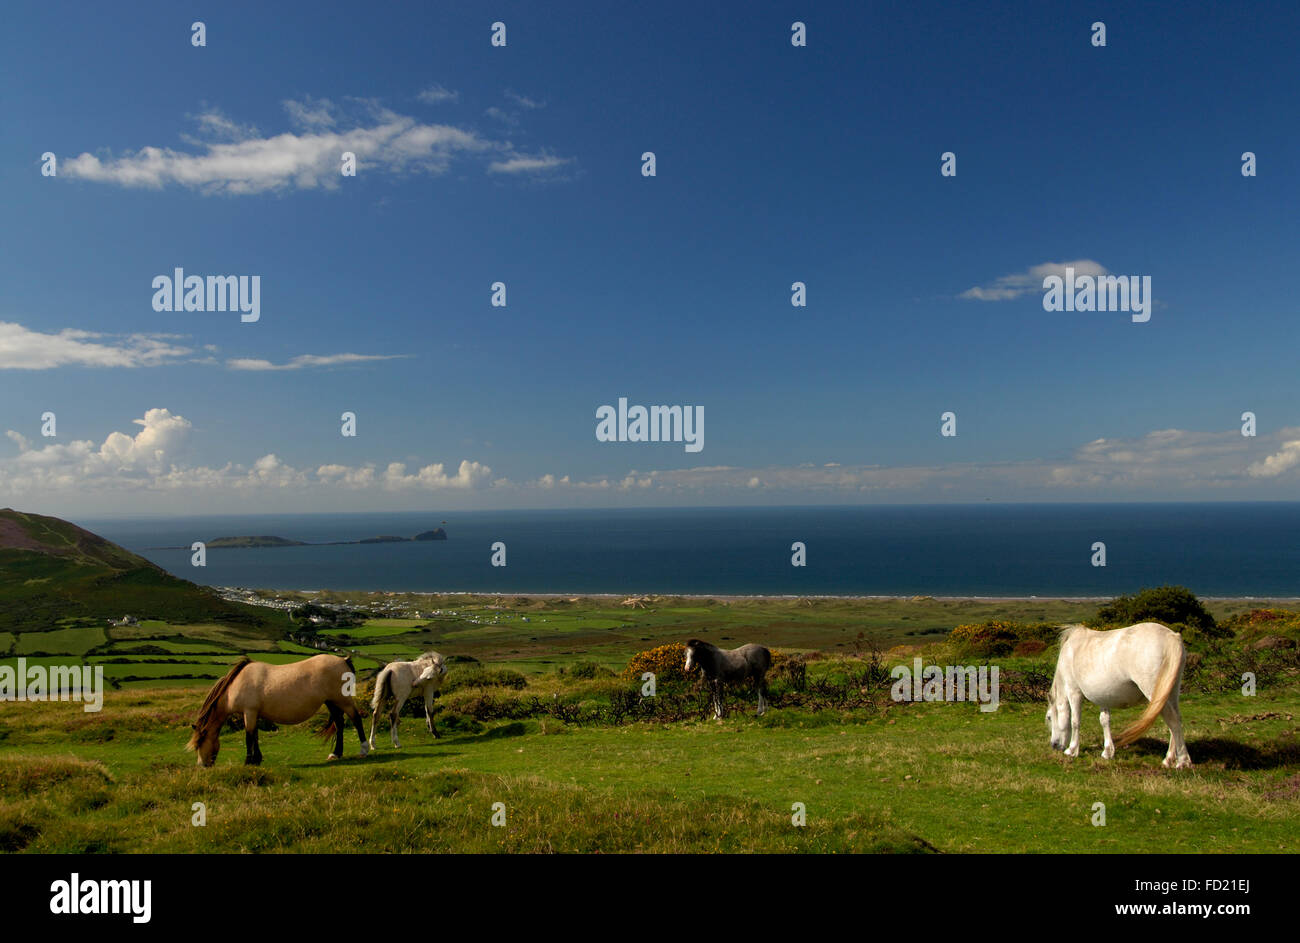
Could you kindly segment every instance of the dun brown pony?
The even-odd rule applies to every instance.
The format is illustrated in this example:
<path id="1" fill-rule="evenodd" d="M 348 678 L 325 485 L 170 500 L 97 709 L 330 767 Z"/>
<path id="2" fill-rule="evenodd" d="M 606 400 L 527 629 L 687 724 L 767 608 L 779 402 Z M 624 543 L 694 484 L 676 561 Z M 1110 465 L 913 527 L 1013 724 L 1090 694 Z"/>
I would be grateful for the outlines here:
<path id="1" fill-rule="evenodd" d="M 361 742 L 361 757 L 369 752 L 360 714 L 349 691 L 355 683 L 355 672 L 350 661 L 327 653 L 289 664 L 275 665 L 242 658 L 211 688 L 197 717 L 187 749 L 197 751 L 199 765 L 212 766 L 218 754 L 221 727 L 231 714 L 242 714 L 245 727 L 246 765 L 258 765 L 263 760 L 258 744 L 257 724 L 260 717 L 277 724 L 293 725 L 307 721 L 324 704 L 331 718 L 324 736 L 335 735 L 334 749 L 327 759 L 334 760 L 343 755 L 344 715 L 353 722 Z"/>

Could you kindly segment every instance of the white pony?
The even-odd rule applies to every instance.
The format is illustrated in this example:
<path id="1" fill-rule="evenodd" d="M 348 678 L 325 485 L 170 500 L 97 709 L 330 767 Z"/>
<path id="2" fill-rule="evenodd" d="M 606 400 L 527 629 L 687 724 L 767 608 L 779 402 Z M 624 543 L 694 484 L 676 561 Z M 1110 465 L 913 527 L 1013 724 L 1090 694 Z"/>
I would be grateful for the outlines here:
<path id="1" fill-rule="evenodd" d="M 377 720 L 380 707 L 386 697 L 392 697 L 393 703 L 389 712 L 391 737 L 394 748 L 400 748 L 398 736 L 398 722 L 401 709 L 406 699 L 417 690 L 423 694 L 427 729 L 438 739 L 439 735 L 432 718 L 431 705 L 439 690 L 447 670 L 443 657 L 436 652 L 429 651 L 413 661 L 397 661 L 386 665 L 376 677 L 372 704 L 372 719 L 369 737 L 369 747 L 374 750 Z"/>
<path id="2" fill-rule="evenodd" d="M 1159 623 L 1145 622 L 1117 630 L 1097 631 L 1080 626 L 1067 627 L 1060 635 L 1061 647 L 1046 714 L 1053 749 L 1063 750 L 1067 756 L 1078 757 L 1082 702 L 1084 698 L 1101 707 L 1100 719 L 1104 735 L 1103 758 L 1113 758 L 1116 746 L 1110 731 L 1110 709 L 1126 707 L 1150 701 L 1143 714 L 1119 735 L 1118 746 L 1129 746 L 1151 726 L 1157 716 L 1163 716 L 1172 736 L 1163 766 L 1190 767 L 1192 763 L 1185 744 L 1178 702 L 1185 657 L 1181 636 Z"/>

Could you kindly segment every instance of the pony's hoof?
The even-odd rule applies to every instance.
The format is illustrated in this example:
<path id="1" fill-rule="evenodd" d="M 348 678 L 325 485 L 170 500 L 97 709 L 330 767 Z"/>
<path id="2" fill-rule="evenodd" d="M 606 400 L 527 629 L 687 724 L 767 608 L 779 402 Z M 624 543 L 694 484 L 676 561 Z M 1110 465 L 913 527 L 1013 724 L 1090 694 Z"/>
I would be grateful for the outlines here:
<path id="1" fill-rule="evenodd" d="M 361 759 L 367 757 L 371 751 L 371 749 L 368 745 L 362 744 L 360 752 Z"/>
<path id="2" fill-rule="evenodd" d="M 332 753 L 327 756 L 327 761 L 335 761 L 339 759 L 338 755 Z"/>
<path id="3" fill-rule="evenodd" d="M 1113 758 L 1115 754 L 1115 750 L 1112 748 L 1108 748 L 1103 750 L 1102 755 L 1103 758 L 1108 760 Z"/>

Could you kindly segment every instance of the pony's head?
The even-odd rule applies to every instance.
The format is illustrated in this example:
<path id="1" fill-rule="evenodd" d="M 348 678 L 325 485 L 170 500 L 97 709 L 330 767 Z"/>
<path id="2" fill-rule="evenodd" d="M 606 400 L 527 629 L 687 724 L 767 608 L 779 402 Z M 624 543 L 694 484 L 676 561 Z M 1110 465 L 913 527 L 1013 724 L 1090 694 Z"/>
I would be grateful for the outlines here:
<path id="1" fill-rule="evenodd" d="M 220 728 L 228 715 L 228 710 L 222 702 L 230 686 L 238 675 L 251 661 L 245 656 L 235 663 L 224 677 L 210 689 L 195 721 L 191 726 L 192 734 L 187 744 L 186 750 L 197 751 L 197 765 L 208 767 L 214 765 L 219 749 Z"/>
<path id="2" fill-rule="evenodd" d="M 444 658 L 440 653 L 434 651 L 430 651 L 421 655 L 418 660 L 434 667 L 438 675 L 446 675 L 447 669 Z"/>
<path id="3" fill-rule="evenodd" d="M 208 724 L 201 726 L 197 723 L 191 725 L 193 733 L 187 745 L 187 750 L 197 751 L 197 765 L 204 767 L 211 767 L 215 763 L 219 750 L 219 725 Z"/>
<path id="4" fill-rule="evenodd" d="M 696 648 L 703 644 L 697 639 L 691 639 L 686 644 L 686 653 L 684 670 L 688 674 L 694 670 L 697 664 L 696 657 Z"/>

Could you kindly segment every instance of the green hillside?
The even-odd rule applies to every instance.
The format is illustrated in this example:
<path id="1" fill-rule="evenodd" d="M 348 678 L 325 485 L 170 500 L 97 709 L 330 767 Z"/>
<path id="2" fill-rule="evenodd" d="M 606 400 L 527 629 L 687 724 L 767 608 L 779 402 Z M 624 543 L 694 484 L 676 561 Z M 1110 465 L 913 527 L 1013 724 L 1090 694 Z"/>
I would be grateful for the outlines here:
<path id="1" fill-rule="evenodd" d="M 173 576 L 151 562 L 107 540 L 61 519 L 5 509 L 0 510 L 0 630 L 33 631 L 53 629 L 74 619 L 97 623 L 130 614 L 139 619 L 157 619 L 175 623 L 212 623 L 259 628 L 266 624 L 266 616 L 258 609 L 227 602 L 214 591 Z"/>

